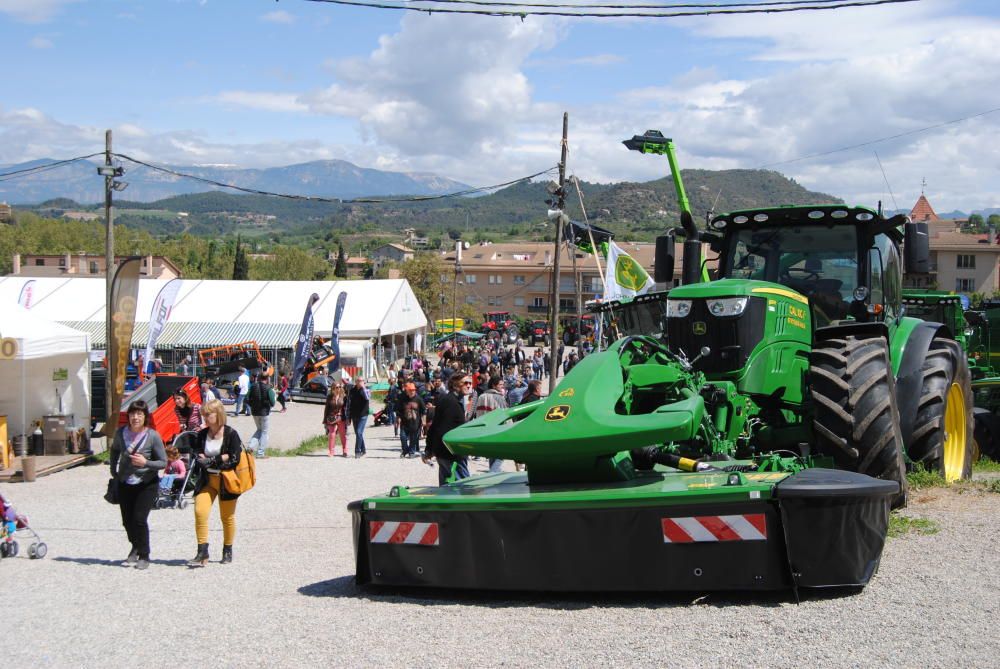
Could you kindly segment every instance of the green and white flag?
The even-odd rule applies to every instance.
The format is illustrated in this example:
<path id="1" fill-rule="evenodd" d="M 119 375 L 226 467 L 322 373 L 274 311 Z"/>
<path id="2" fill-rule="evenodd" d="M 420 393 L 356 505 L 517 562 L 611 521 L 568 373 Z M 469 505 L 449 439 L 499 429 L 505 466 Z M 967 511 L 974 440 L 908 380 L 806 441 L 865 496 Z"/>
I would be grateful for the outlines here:
<path id="1" fill-rule="evenodd" d="M 608 243 L 607 263 L 604 299 L 608 300 L 634 296 L 646 293 L 654 286 L 654 282 L 644 269 L 612 240 Z"/>

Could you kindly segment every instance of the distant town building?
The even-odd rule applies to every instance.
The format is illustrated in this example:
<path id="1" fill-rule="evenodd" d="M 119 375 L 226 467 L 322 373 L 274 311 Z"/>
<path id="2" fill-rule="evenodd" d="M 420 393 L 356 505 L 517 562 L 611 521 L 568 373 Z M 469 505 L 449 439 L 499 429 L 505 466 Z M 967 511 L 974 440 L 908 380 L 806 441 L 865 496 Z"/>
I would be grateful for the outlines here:
<path id="1" fill-rule="evenodd" d="M 96 212 L 82 211 L 64 211 L 62 214 L 62 218 L 73 220 L 90 221 L 98 220 L 102 218 L 102 214 Z"/>
<path id="2" fill-rule="evenodd" d="M 481 244 L 462 250 L 458 286 L 454 285 L 455 250 L 441 254 L 446 269 L 440 276 L 441 287 L 440 300 L 445 312 L 450 308 L 454 294 L 456 300 L 484 311 L 503 310 L 525 317 L 543 319 L 548 318 L 553 267 L 553 244 L 548 242 L 506 242 Z M 564 247 L 560 261 L 560 286 L 559 315 L 576 314 L 576 289 L 579 282 L 581 302 L 598 298 L 604 291 L 601 273 L 606 270 L 604 258 L 600 258 L 601 272 L 594 255 L 575 250 L 577 271 L 574 276 L 572 254 Z M 655 247 L 653 243 L 619 242 L 619 246 L 652 275 Z M 675 277 L 680 277 L 680 253 L 678 255 Z"/>
<path id="3" fill-rule="evenodd" d="M 413 247 L 424 248 L 428 246 L 429 240 L 427 236 L 418 236 L 415 228 L 406 228 L 402 230 L 405 243 Z"/>
<path id="4" fill-rule="evenodd" d="M 11 276 L 50 277 L 67 276 L 86 276 L 93 277 L 105 275 L 105 255 L 75 254 L 66 253 L 46 255 L 34 254 L 14 254 L 13 259 Z M 143 259 L 139 275 L 144 278 L 167 280 L 181 277 L 181 269 L 164 256 L 147 255 Z M 116 256 L 116 262 L 121 263 L 127 256 Z"/>
<path id="5" fill-rule="evenodd" d="M 13 216 L 11 206 L 5 202 L 0 202 L 0 223 L 13 223 Z"/>
<path id="6" fill-rule="evenodd" d="M 930 288 L 961 293 L 982 293 L 990 296 L 1000 289 L 1000 247 L 997 243 L 996 230 L 991 234 L 973 234 L 960 232 L 960 228 L 966 219 L 947 220 L 939 218 L 923 192 L 910 213 L 911 221 L 928 223 L 930 254 L 930 272 L 926 274 L 909 274 L 903 279 L 906 287 Z"/>

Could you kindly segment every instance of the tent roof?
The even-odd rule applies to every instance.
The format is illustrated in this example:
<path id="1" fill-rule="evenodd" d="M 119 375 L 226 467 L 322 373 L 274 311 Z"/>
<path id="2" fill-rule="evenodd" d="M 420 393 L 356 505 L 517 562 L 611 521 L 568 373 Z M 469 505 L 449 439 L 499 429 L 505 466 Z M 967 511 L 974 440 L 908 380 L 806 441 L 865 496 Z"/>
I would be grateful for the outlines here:
<path id="1" fill-rule="evenodd" d="M 358 339 L 422 331 L 428 322 L 406 280 L 330 281 L 237 281 L 181 280 L 182 284 L 167 324 L 156 346 L 165 348 L 213 345 L 256 339 L 262 347 L 291 347 L 296 340 L 309 296 L 316 292 L 321 298 L 314 308 L 316 335 L 331 335 L 337 297 L 342 290 L 348 295 L 340 329 L 341 338 Z M 0 304 L 15 304 L 23 284 L 30 280 L 36 281 L 31 312 L 88 332 L 94 345 L 104 346 L 105 282 L 103 278 L 37 278 L 9 276 L 0 278 Z M 144 279 L 140 281 L 133 346 L 145 346 L 149 312 L 165 281 Z"/>
<path id="2" fill-rule="evenodd" d="M 21 307 L 14 302 L 0 302 L 0 337 L 16 339 L 19 345 L 13 359 L 35 359 L 70 353 L 87 353 L 90 347 L 88 335 L 84 332 L 48 320 Z"/>

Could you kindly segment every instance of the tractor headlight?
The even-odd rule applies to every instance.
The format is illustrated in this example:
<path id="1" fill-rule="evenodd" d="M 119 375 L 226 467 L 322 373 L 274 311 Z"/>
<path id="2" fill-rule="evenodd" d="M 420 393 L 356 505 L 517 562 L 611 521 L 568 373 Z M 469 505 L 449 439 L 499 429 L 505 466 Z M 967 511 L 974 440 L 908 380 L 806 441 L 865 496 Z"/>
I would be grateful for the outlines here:
<path id="1" fill-rule="evenodd" d="M 666 305 L 666 316 L 669 318 L 684 318 L 691 312 L 692 300 L 684 300 L 668 299 Z"/>
<path id="2" fill-rule="evenodd" d="M 737 316 L 741 315 L 745 309 L 748 302 L 748 297 L 736 297 L 732 298 L 725 298 L 710 300 L 708 302 L 708 308 L 711 314 L 718 317 Z"/>

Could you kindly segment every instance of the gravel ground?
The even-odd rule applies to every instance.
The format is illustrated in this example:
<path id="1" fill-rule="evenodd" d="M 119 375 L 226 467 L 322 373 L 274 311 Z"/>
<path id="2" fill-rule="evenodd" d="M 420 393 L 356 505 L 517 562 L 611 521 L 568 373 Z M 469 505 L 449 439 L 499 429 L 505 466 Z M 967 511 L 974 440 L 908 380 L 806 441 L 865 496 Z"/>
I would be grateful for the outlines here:
<path id="1" fill-rule="evenodd" d="M 153 564 L 146 573 L 117 566 L 128 550 L 116 509 L 101 500 L 108 471 L 100 466 L 79 467 L 32 483 L 0 486 L 50 546 L 43 561 L 19 557 L 0 561 L 0 580 L 4 585 L 5 665 L 15 667 L 322 666 L 647 666 L 651 667 L 822 666 L 996 667 L 1000 651 L 994 624 L 1000 617 L 999 496 L 936 490 L 919 494 L 907 513 L 939 522 L 941 532 L 889 540 L 878 576 L 861 594 L 813 595 L 797 606 L 788 593 L 765 595 L 660 596 L 435 594 L 370 592 L 354 587 L 349 501 L 389 489 L 390 484 L 433 485 L 436 471 L 415 460 L 400 460 L 390 427 L 370 430 L 369 456 L 360 460 L 314 456 L 269 459 L 260 463 L 258 486 L 239 501 L 235 564 L 220 566 L 221 532 L 217 516 L 212 519 L 212 562 L 205 569 L 189 570 L 182 565 L 195 552 L 192 510 L 158 510 L 151 515 Z"/>

